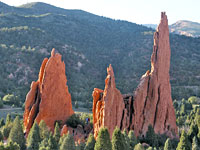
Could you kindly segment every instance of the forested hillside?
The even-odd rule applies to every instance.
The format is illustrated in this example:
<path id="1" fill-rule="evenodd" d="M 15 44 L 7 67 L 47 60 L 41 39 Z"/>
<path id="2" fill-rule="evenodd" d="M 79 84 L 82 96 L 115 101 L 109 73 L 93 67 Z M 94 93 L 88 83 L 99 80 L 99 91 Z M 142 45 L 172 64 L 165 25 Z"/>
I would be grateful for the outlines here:
<path id="1" fill-rule="evenodd" d="M 17 97 L 20 106 L 23 103 L 32 81 L 37 79 L 40 66 L 43 59 L 50 56 L 50 50 L 55 47 L 57 51 L 62 54 L 66 67 L 67 76 L 68 80 L 69 90 L 72 95 L 72 101 L 82 101 L 87 102 L 85 105 L 91 107 L 93 87 L 103 88 L 106 75 L 106 68 L 111 63 L 114 69 L 117 87 L 123 93 L 131 93 L 137 86 L 141 77 L 150 67 L 150 60 L 153 44 L 153 34 L 154 30 L 137 24 L 119 20 L 114 20 L 96 15 L 80 10 L 67 10 L 59 8 L 43 3 L 32 3 L 17 7 L 12 7 L 0 2 L 0 86 L 0 98 L 8 94 L 12 94 Z M 193 38 L 170 34 L 171 48 L 171 68 L 170 72 L 173 98 L 188 97 L 192 95 L 196 95 L 200 96 L 200 38 Z"/>

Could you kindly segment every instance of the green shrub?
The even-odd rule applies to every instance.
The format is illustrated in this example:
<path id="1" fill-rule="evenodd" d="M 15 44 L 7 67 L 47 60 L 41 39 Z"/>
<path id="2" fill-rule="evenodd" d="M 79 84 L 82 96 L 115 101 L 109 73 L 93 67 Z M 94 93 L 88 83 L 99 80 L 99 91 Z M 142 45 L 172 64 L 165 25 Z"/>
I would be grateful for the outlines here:
<path id="1" fill-rule="evenodd" d="M 188 98 L 188 102 L 190 102 L 192 104 L 198 104 L 200 102 L 200 98 L 199 98 L 195 96 L 192 96 Z"/>
<path id="2" fill-rule="evenodd" d="M 76 128 L 79 124 L 83 125 L 83 123 L 79 116 L 80 115 L 74 114 L 68 118 L 66 122 L 67 126 L 69 126 L 73 128 Z"/>

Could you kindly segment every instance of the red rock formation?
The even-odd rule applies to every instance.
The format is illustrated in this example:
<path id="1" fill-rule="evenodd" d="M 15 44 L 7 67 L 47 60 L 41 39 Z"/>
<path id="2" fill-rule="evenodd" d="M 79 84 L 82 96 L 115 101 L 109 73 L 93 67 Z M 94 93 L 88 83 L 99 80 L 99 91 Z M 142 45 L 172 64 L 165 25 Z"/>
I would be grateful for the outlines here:
<path id="1" fill-rule="evenodd" d="M 68 130 L 68 129 L 67 125 L 64 125 L 61 130 L 61 136 L 64 136 L 62 135 L 67 134 Z"/>
<path id="2" fill-rule="evenodd" d="M 62 63 L 61 56 L 61 55 L 57 53 L 55 55 L 55 50 L 53 49 L 51 53 L 51 57 L 49 59 L 45 58 L 41 66 L 38 81 L 34 82 L 34 80 L 31 85 L 31 88 L 28 94 L 27 94 L 25 103 L 24 122 L 25 132 L 28 133 L 34 122 L 36 120 L 39 125 L 40 120 L 44 120 L 48 127 L 53 131 L 54 127 L 55 121 L 61 121 L 64 123 L 67 119 L 70 116 L 75 112 L 72 110 L 71 97 L 70 93 L 68 91 L 68 86 L 66 85 L 67 81 L 65 73 L 65 65 L 63 61 Z"/>
<path id="3" fill-rule="evenodd" d="M 177 134 L 176 118 L 174 109 L 171 96 L 171 89 L 169 72 L 170 68 L 170 50 L 169 33 L 168 22 L 167 17 L 164 12 L 161 15 L 161 21 L 158 27 L 156 32 L 154 34 L 154 41 L 153 52 L 151 58 L 151 72 L 147 71 L 145 75 L 142 76 L 140 84 L 135 92 L 134 101 L 134 116 L 132 122 L 134 126 L 136 136 L 141 135 L 145 135 L 149 125 L 152 125 L 156 133 L 167 133 L 171 135 L 171 133 Z"/>
<path id="4" fill-rule="evenodd" d="M 112 135 L 112 133 L 116 126 L 118 126 L 120 129 L 121 124 L 122 112 L 123 112 L 124 104 L 123 98 L 119 90 L 116 88 L 115 83 L 115 79 L 113 69 L 111 65 L 107 68 L 107 72 L 108 74 L 105 80 L 105 87 L 104 91 L 99 89 L 97 89 L 95 88 L 93 92 L 93 122 L 94 134 L 95 138 L 97 137 L 99 129 L 103 126 L 107 127 L 111 137 Z"/>
<path id="5" fill-rule="evenodd" d="M 94 135 L 96 138 L 100 127 L 106 126 L 108 129 L 111 136 L 113 131 L 116 125 L 122 130 L 125 129 L 129 130 L 133 129 L 136 136 L 145 135 L 149 125 L 152 125 L 156 133 L 160 133 L 161 134 L 165 133 L 172 137 L 173 136 L 177 135 L 176 118 L 171 96 L 171 89 L 169 73 L 170 65 L 170 52 L 169 33 L 167 16 L 163 13 L 161 13 L 161 21 L 154 35 L 154 42 L 153 51 L 151 59 L 151 72 L 147 71 L 145 75 L 142 76 L 141 81 L 138 87 L 134 93 L 134 95 L 123 95 L 116 89 L 115 84 L 114 75 L 111 65 L 108 70 L 108 75 L 105 82 L 105 90 L 94 89 L 93 94 L 93 111 L 94 131 Z"/>

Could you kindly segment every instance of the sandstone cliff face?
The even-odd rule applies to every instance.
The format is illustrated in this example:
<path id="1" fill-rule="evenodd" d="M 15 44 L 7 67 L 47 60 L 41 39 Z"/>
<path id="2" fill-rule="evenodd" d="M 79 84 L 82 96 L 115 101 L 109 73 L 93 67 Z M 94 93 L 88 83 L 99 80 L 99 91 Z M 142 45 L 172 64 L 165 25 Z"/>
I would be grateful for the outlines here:
<path id="1" fill-rule="evenodd" d="M 160 133 L 161 134 L 165 133 L 172 137 L 178 134 L 177 133 L 176 118 L 171 96 L 171 89 L 169 73 L 170 65 L 170 52 L 169 33 L 167 16 L 163 13 L 161 13 L 161 21 L 154 35 L 154 42 L 153 51 L 151 59 L 151 71 L 147 71 L 145 75 L 142 76 L 141 81 L 134 94 L 124 95 L 122 96 L 120 92 L 115 87 L 114 75 L 113 71 L 110 66 L 108 70 L 108 75 L 105 82 L 105 90 L 94 89 L 93 96 L 93 108 L 94 130 L 94 136 L 97 137 L 98 131 L 101 126 L 106 126 L 108 129 L 111 136 L 115 126 L 118 126 L 121 130 L 125 129 L 129 130 L 133 129 L 136 136 L 145 136 L 147 130 L 149 125 L 152 125 L 156 133 Z"/>
<path id="2" fill-rule="evenodd" d="M 104 91 L 99 89 L 97 89 L 95 88 L 93 92 L 93 122 L 94 134 L 95 138 L 97 137 L 99 129 L 103 126 L 105 126 L 107 127 L 111 137 L 112 135 L 112 133 L 116 126 L 120 128 L 121 124 L 122 114 L 124 106 L 123 98 L 119 90 L 116 88 L 115 83 L 115 79 L 113 69 L 111 65 L 107 68 L 107 74 L 108 74 L 105 80 L 105 87 Z"/>
<path id="3" fill-rule="evenodd" d="M 65 73 L 65 65 L 63 61 L 62 63 L 61 56 L 61 55 L 57 53 L 55 55 L 55 50 L 53 49 L 51 53 L 51 57 L 49 59 L 45 58 L 41 66 L 38 81 L 34 82 L 35 81 L 32 82 L 30 91 L 29 92 L 26 97 L 25 105 L 24 118 L 24 123 L 25 131 L 28 135 L 28 133 L 34 122 L 36 120 L 39 125 L 40 120 L 44 120 L 48 127 L 53 131 L 54 127 L 55 121 L 61 121 L 64 123 L 67 119 L 70 116 L 75 112 L 72 110 L 71 97 L 70 93 L 68 91 L 68 86 L 66 85 L 67 81 Z"/>

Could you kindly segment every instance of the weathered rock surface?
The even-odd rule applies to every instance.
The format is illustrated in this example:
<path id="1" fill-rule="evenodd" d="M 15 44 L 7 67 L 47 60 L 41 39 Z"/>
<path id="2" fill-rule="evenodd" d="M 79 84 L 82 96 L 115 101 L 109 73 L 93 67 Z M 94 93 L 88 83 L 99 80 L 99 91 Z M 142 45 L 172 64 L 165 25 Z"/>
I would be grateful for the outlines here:
<path id="1" fill-rule="evenodd" d="M 116 88 L 115 83 L 115 79 L 113 69 L 111 65 L 107 68 L 107 74 L 108 74 L 105 80 L 105 87 L 104 91 L 99 89 L 95 88 L 93 92 L 93 122 L 94 134 L 95 138 L 97 137 L 99 129 L 103 126 L 106 126 L 108 129 L 111 137 L 112 135 L 112 133 L 116 126 L 120 128 L 121 124 L 122 112 L 123 112 L 124 104 L 123 98 L 119 90 Z"/>
<path id="2" fill-rule="evenodd" d="M 121 130 L 125 129 L 129 130 L 133 129 L 136 136 L 145 135 L 149 125 L 152 125 L 156 133 L 160 133 L 161 134 L 165 133 L 172 137 L 173 136 L 177 135 L 176 118 L 171 96 L 171 89 L 169 73 L 170 65 L 170 53 L 169 32 L 167 16 L 163 13 L 161 13 L 161 21 L 154 35 L 154 41 L 153 52 L 151 58 L 151 71 L 147 71 L 145 75 L 142 76 L 141 81 L 134 94 L 127 94 L 122 96 L 120 92 L 116 89 L 115 84 L 114 75 L 111 65 L 108 69 L 108 75 L 105 82 L 105 87 L 104 91 L 99 89 L 94 89 L 93 94 L 93 109 L 94 131 L 94 135 L 96 138 L 100 127 L 105 126 L 107 127 L 111 136 L 115 126 L 118 126 Z"/>
<path id="3" fill-rule="evenodd" d="M 45 58 L 41 66 L 38 81 L 34 82 L 35 81 L 32 82 L 30 91 L 29 92 L 26 97 L 25 105 L 24 118 L 24 123 L 25 131 L 28 135 L 28 133 L 34 122 L 36 120 L 39 125 L 40 120 L 44 120 L 48 127 L 53 131 L 55 122 L 58 121 L 62 121 L 63 124 L 66 121 L 68 117 L 72 115 L 74 112 L 72 109 L 71 96 L 69 92 L 68 91 L 68 86 L 66 85 L 67 81 L 65 73 L 65 65 L 63 61 L 61 59 L 61 55 L 57 53 L 55 55 L 55 50 L 53 49 L 51 53 L 51 57 L 49 59 Z"/>
<path id="4" fill-rule="evenodd" d="M 171 96 L 171 89 L 169 72 L 170 68 L 170 56 L 171 54 L 169 38 L 169 33 L 168 22 L 166 14 L 163 11 L 161 14 L 161 20 L 156 32 L 154 34 L 154 41 L 153 52 L 151 58 L 151 72 L 147 71 L 145 75 L 142 76 L 140 84 L 135 92 L 134 99 L 134 116 L 132 120 L 132 125 L 133 123 L 136 136 L 141 135 L 145 135 L 146 131 L 147 131 L 150 124 L 152 125 L 156 133 L 166 133 L 172 136 L 172 133 L 177 134 L 176 118 L 174 109 Z"/>

